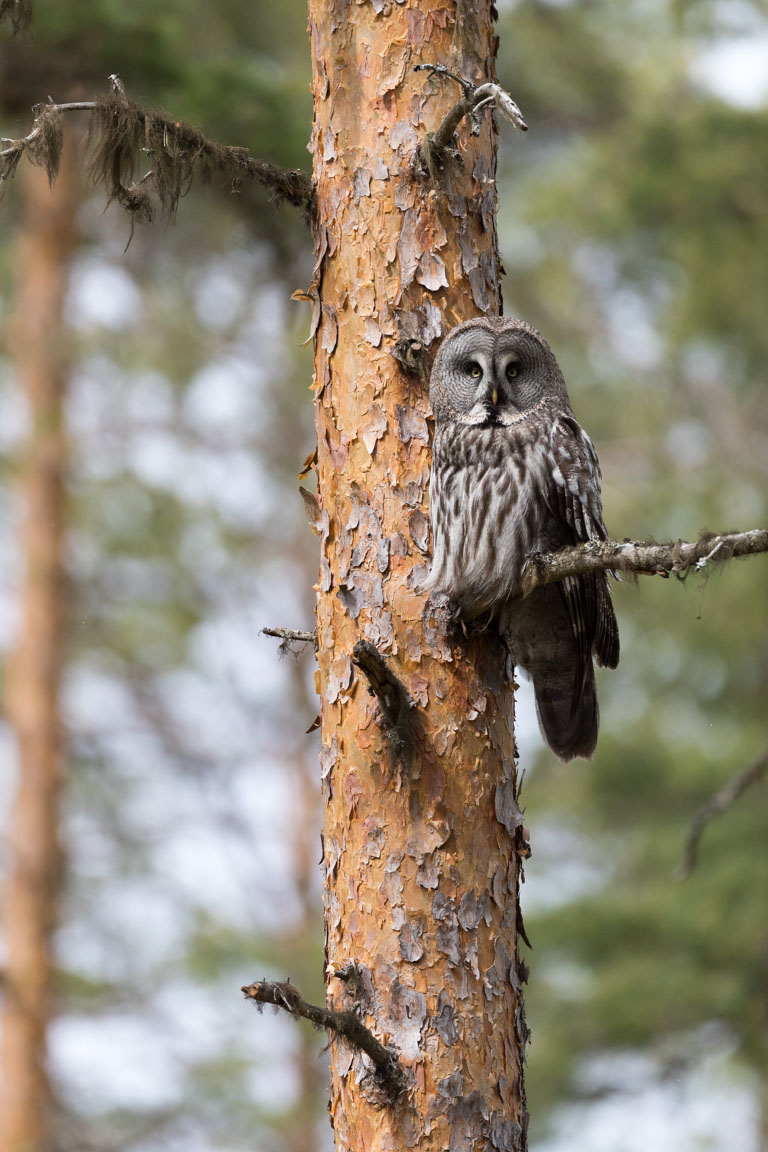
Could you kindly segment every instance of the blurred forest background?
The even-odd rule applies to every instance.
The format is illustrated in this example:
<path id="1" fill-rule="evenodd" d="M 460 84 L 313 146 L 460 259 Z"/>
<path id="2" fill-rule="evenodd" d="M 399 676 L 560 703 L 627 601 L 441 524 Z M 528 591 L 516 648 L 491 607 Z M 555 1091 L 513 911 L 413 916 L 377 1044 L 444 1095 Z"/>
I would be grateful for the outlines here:
<path id="1" fill-rule="evenodd" d="M 308 307 L 289 298 L 311 281 L 311 242 L 299 214 L 252 188 L 192 187 L 173 224 L 138 225 L 129 248 L 129 220 L 89 186 L 79 161 L 68 175 L 75 231 L 60 255 L 67 286 L 59 358 L 65 367 L 67 464 L 65 650 L 60 697 L 66 748 L 56 946 L 56 1006 L 49 1042 L 60 1152 L 309 1152 L 329 1148 L 323 1037 L 243 1003 L 238 988 L 258 977 L 291 978 L 314 1001 L 322 994 L 318 779 L 311 652 L 283 660 L 262 626 L 311 627 L 317 549 L 304 517 L 295 477 L 314 444 Z M 614 536 L 659 539 L 765 526 L 768 461 L 768 4 L 763 0 L 510 0 L 500 5 L 498 74 L 532 128 L 525 138 L 502 129 L 498 188 L 506 312 L 536 324 L 555 347 L 579 418 L 595 439 L 603 468 L 606 523 Z M 523 909 L 531 942 L 529 1093 L 533 1152 L 768 1151 L 768 848 L 764 783 L 705 831 L 699 868 L 682 884 L 675 876 L 695 809 L 765 750 L 768 659 L 766 558 L 730 564 L 712 579 L 627 581 L 615 590 L 623 647 L 620 670 L 601 679 L 603 730 L 595 762 L 560 765 L 540 746 L 528 693 L 521 692 L 518 729 L 530 841 Z M 29 132 L 33 103 L 99 95 L 115 71 L 134 97 L 283 166 L 309 168 L 310 62 L 303 3 L 36 1 L 31 39 L 0 25 L 0 131 L 9 138 Z M 31 426 L 12 338 L 24 293 L 23 233 L 30 172 L 20 169 L 4 205 L 0 249 L 0 453 L 0 646 L 9 654 L 19 642 L 20 499 Z M 8 725 L 0 729 L 0 818 L 9 829 L 17 779 L 16 743 Z M 69 150 L 84 145 L 73 116 Z"/>

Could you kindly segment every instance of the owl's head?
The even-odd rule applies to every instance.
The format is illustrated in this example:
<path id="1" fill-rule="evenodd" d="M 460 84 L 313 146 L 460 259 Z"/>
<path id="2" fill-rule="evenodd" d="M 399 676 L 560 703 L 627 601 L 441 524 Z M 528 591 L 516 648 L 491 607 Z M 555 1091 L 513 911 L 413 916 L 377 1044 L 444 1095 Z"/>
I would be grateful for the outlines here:
<path id="1" fill-rule="evenodd" d="M 437 423 L 454 422 L 469 425 L 510 425 L 520 420 L 546 397 L 568 402 L 564 381 L 555 357 L 546 341 L 534 328 L 519 319 L 480 317 L 463 323 L 451 331 L 441 345 L 432 370 L 430 384 L 430 399 Z"/>

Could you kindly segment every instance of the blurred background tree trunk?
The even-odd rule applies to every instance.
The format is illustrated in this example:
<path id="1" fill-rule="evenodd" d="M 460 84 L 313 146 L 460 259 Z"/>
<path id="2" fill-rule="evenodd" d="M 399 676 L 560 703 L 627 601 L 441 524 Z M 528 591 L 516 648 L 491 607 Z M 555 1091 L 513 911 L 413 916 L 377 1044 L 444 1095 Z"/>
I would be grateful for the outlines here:
<path id="1" fill-rule="evenodd" d="M 17 486 L 21 565 L 18 634 L 6 675 L 6 707 L 18 748 L 18 783 L 7 840 L 9 863 L 2 906 L 7 955 L 0 1055 L 0 1147 L 6 1152 L 40 1152 L 49 1146 L 50 1103 L 46 1035 L 53 1008 L 52 944 L 62 864 L 58 828 L 63 749 L 59 694 L 66 593 L 62 551 L 65 513 L 66 441 L 62 418 L 67 369 L 62 320 L 70 255 L 76 242 L 75 219 L 81 196 L 73 137 L 68 130 L 59 177 L 51 190 L 45 171 L 26 165 L 18 177 L 23 184 L 22 226 L 17 245 L 15 303 L 9 332 L 14 373 L 27 401 L 29 429 Z"/>
<path id="2" fill-rule="evenodd" d="M 374 1034 L 395 1046 L 411 1083 L 407 1099 L 386 1107 L 365 1059 L 338 1037 L 331 1038 L 331 1111 L 337 1149 L 448 1148 L 462 1131 L 462 1149 L 523 1148 L 527 1123 L 521 1072 L 525 1039 L 517 945 L 518 858 L 511 687 L 503 682 L 503 659 L 488 635 L 477 645 L 448 640 L 436 622 L 422 620 L 429 539 L 426 495 L 430 461 L 427 380 L 404 373 L 391 353 L 398 339 L 415 339 L 427 348 L 451 327 L 474 314 L 500 311 L 500 267 L 496 241 L 495 130 L 487 112 L 478 137 L 460 128 L 462 160 L 446 172 L 444 186 L 431 189 L 416 180 L 413 165 L 418 145 L 462 95 L 456 83 L 413 72 L 415 63 L 443 63 L 477 84 L 493 79 L 495 48 L 490 6 L 441 3 L 392 5 L 382 21 L 375 5 L 349 6 L 341 20 L 330 0 L 309 0 L 315 106 L 313 145 L 317 197 L 315 287 L 322 303 L 315 362 L 318 498 L 313 520 L 323 543 L 317 605 L 319 688 L 322 699 L 322 771 L 325 793 L 324 858 L 328 1000 L 335 1008 L 358 1007 Z M 378 705 L 352 655 L 361 638 L 375 645 L 413 697 L 414 748 L 399 758 L 385 737 Z"/>

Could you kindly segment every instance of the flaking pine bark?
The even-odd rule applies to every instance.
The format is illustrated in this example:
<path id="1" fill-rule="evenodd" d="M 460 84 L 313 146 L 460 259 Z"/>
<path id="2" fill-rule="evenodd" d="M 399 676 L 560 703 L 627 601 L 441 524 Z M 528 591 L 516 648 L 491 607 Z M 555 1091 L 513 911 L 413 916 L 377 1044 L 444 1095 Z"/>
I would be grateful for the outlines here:
<path id="1" fill-rule="evenodd" d="M 322 544 L 317 599 L 318 690 L 321 697 L 327 1001 L 335 1011 L 354 1009 L 371 1032 L 395 1053 L 406 1087 L 392 1093 L 362 1051 L 338 1033 L 331 1033 L 331 1113 L 337 1149 L 514 1150 L 525 1147 L 527 1122 L 522 1071 L 526 1037 L 521 988 L 525 973 L 519 957 L 519 857 L 525 849 L 514 770 L 512 687 L 502 681 L 503 658 L 491 638 L 453 638 L 425 609 L 424 581 L 430 549 L 427 491 L 431 433 L 425 373 L 410 370 L 402 348 L 429 347 L 462 319 L 500 312 L 500 268 L 496 238 L 495 133 L 490 112 L 458 127 L 459 160 L 450 156 L 442 171 L 425 172 L 419 148 L 462 94 L 451 79 L 414 70 L 415 64 L 443 64 L 475 85 L 494 80 L 492 5 L 416 0 L 349 5 L 309 0 L 313 65 L 316 270 L 311 288 L 316 328 L 317 497 L 311 517 Z M 387 668 L 412 703 L 406 757 L 385 712 Z M 377 666 L 370 645 L 384 658 Z"/>

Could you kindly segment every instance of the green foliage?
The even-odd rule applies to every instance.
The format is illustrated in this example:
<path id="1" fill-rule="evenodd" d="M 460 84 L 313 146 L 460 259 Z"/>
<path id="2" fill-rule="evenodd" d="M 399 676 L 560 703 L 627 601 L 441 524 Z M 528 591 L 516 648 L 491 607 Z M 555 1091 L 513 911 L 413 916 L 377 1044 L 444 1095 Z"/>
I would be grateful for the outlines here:
<path id="1" fill-rule="evenodd" d="M 502 28 L 500 73 L 532 126 L 529 135 L 501 165 L 502 248 L 509 277 L 506 309 L 542 327 L 561 358 L 577 414 L 596 440 L 603 469 L 607 528 L 617 537 L 693 539 L 699 531 L 759 527 L 766 521 L 766 394 L 762 384 L 766 353 L 768 177 L 764 147 L 768 109 L 745 110 L 719 101 L 694 84 L 688 67 L 696 49 L 717 33 L 726 5 L 551 4 L 530 2 L 515 5 Z M 692 816 L 729 778 L 750 764 L 766 745 L 766 559 L 761 556 L 679 582 L 644 578 L 614 590 L 623 642 L 619 671 L 601 677 L 603 732 L 594 763 L 556 766 L 542 753 L 522 789 L 533 850 L 525 923 L 534 945 L 528 1008 L 533 1033 L 527 1089 L 536 1132 L 555 1105 L 581 1092 L 578 1068 L 593 1054 L 639 1049 L 657 1058 L 660 1079 L 670 1059 L 695 1066 L 703 1026 L 716 1023 L 736 1044 L 736 1058 L 764 1081 L 768 1073 L 764 968 L 768 932 L 764 894 L 768 880 L 765 785 L 757 786 L 704 832 L 698 870 L 682 885 L 676 878 Z M 587 869 L 582 893 L 565 883 L 571 870 Z"/>

